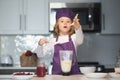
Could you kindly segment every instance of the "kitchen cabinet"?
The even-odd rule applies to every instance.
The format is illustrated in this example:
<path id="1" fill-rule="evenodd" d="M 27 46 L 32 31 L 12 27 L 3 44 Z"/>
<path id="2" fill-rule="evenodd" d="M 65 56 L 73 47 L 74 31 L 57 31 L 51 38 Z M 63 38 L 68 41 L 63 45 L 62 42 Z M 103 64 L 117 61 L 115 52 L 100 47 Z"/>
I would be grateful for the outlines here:
<path id="1" fill-rule="evenodd" d="M 26 24 L 25 22 L 24 34 L 48 34 L 49 33 L 48 20 L 48 0 L 25 0 L 25 11 L 24 12 L 25 18 Z"/>
<path id="2" fill-rule="evenodd" d="M 47 34 L 49 33 L 48 24 L 48 1 L 46 0 L 9 0 L 11 1 L 7 0 L 0 0 L 0 34 Z"/>
<path id="3" fill-rule="evenodd" d="M 10 33 L 15 34 L 15 33 L 18 34 L 22 32 L 21 29 L 21 24 L 20 26 L 21 21 L 20 18 L 21 20 L 20 12 L 21 14 L 20 9 L 20 0 L 0 0 L 0 34 L 12 34 Z"/>
<path id="4" fill-rule="evenodd" d="M 102 2 L 102 33 L 105 34 L 120 34 L 120 21 L 119 23 L 120 19 L 120 10 L 119 6 L 120 0 L 101 0 Z"/>

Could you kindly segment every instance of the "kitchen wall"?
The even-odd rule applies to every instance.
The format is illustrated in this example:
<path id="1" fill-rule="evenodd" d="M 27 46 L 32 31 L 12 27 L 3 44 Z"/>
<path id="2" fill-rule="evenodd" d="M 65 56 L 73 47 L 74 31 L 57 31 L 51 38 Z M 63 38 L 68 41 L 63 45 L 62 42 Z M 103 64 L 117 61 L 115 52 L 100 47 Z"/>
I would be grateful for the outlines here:
<path id="1" fill-rule="evenodd" d="M 26 50 L 31 50 L 33 53 L 36 48 L 38 44 L 39 39 L 44 37 L 48 38 L 48 36 L 44 36 L 40 35 L 41 36 L 37 35 L 15 35 L 13 36 L 0 36 L 0 56 L 7 55 L 8 55 L 12 56 L 13 60 L 14 66 L 20 66 L 20 56 L 22 53 L 28 51 Z M 47 57 L 46 58 L 43 58 L 46 62 L 51 61 L 49 59 L 49 57 L 45 56 Z M 48 61 L 46 61 L 46 59 L 47 58 L 47 59 Z"/>
<path id="2" fill-rule="evenodd" d="M 84 43 L 78 47 L 78 51 L 77 58 L 78 56 L 78 61 L 82 62 L 91 61 L 97 61 L 101 64 L 105 65 L 107 67 L 113 67 L 115 64 L 116 60 L 116 56 L 118 55 L 120 47 L 119 40 L 120 42 L 120 35 L 102 35 L 98 33 L 90 34 L 85 33 Z M 34 35 L 18 35 L 14 36 L 0 36 L 0 53 L 1 55 L 5 54 L 9 54 L 13 57 L 14 61 L 14 66 L 20 66 L 20 62 L 19 58 L 21 54 L 27 50 L 29 50 L 34 51 L 37 46 L 39 38 L 44 37 L 48 38 L 50 36 Z M 50 62 L 51 60 L 51 56 L 45 56 L 47 57 L 43 59 L 49 64 L 48 61 Z"/>
<path id="3" fill-rule="evenodd" d="M 86 33 L 85 38 L 83 45 L 79 46 L 78 51 L 78 60 L 83 62 L 86 61 L 97 61 L 101 64 L 105 65 L 107 67 L 114 67 L 116 62 L 116 58 L 119 53 L 120 47 L 120 42 L 119 44 L 120 39 L 120 35 L 109 35 L 93 34 L 87 34 Z"/>

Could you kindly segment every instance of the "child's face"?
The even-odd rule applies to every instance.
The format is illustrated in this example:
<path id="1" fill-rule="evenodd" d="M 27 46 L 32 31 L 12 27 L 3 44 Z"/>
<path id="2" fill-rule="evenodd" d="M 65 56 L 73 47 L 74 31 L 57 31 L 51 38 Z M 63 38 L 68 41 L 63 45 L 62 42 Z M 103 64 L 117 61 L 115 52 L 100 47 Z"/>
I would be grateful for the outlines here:
<path id="1" fill-rule="evenodd" d="M 60 17 L 58 21 L 59 29 L 59 34 L 62 35 L 67 35 L 69 32 L 71 28 L 71 24 L 72 22 L 70 18 L 66 17 L 61 17 L 61 19 Z"/>

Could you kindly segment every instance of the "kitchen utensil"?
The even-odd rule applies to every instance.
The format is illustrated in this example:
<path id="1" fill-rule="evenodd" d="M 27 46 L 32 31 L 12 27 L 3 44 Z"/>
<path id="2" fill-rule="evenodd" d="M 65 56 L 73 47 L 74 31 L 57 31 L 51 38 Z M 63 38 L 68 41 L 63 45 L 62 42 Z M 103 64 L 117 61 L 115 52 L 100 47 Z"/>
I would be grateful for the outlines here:
<path id="1" fill-rule="evenodd" d="M 12 56 L 8 55 L 1 55 L 0 60 L 1 67 L 2 66 L 13 66 L 13 60 Z"/>
<path id="2" fill-rule="evenodd" d="M 78 68 L 80 69 L 81 73 L 85 74 L 90 73 L 94 73 L 96 69 L 96 67 L 94 66 L 86 66 Z"/>

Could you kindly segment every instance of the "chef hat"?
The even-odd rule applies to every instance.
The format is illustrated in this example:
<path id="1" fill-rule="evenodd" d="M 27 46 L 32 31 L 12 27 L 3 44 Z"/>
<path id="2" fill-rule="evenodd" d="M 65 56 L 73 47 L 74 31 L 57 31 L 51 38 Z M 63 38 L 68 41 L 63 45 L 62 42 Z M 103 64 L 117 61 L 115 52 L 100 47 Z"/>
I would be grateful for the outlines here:
<path id="1" fill-rule="evenodd" d="M 72 11 L 71 9 L 67 8 L 60 8 L 62 9 L 58 9 L 56 13 L 56 20 L 57 20 L 61 17 L 67 17 L 71 19 L 72 21 L 75 15 Z"/>

